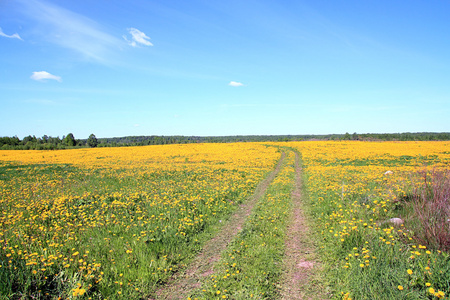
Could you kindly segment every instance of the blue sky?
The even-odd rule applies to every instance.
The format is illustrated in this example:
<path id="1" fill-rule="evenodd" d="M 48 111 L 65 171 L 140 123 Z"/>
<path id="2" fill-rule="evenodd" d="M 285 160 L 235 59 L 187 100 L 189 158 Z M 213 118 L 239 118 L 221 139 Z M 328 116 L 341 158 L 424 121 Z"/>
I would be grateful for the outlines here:
<path id="1" fill-rule="evenodd" d="M 222 1 L 208 0 L 176 1 L 62 0 L 54 1 L 32 0 L 1 0 L 0 8 L 0 136 L 63 136 L 70 132 L 77 138 L 86 138 L 93 132 L 98 138 L 132 135 L 250 135 L 415 132 L 450 132 L 450 17 L 450 1 L 268 1 L 238 0 Z"/>

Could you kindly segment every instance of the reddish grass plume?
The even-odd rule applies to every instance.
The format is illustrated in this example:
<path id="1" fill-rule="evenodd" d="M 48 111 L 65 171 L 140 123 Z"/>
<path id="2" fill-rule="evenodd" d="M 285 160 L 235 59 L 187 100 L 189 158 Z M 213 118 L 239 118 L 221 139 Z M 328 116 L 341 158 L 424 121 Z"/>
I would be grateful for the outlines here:
<path id="1" fill-rule="evenodd" d="M 450 249 L 450 170 L 439 170 L 427 171 L 426 170 L 418 172 L 420 179 L 420 185 L 414 188 L 412 198 L 410 204 L 412 208 L 410 219 L 415 219 L 416 223 L 413 229 L 415 238 L 423 245 L 426 245 L 432 248 L 448 252 Z"/>

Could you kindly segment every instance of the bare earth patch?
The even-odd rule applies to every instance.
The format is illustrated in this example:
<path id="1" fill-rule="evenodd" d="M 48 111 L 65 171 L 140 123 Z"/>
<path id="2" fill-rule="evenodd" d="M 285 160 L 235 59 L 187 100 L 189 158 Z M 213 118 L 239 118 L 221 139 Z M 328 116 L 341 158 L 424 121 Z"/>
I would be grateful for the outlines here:
<path id="1" fill-rule="evenodd" d="M 254 193 L 250 199 L 241 205 L 227 223 L 222 226 L 221 230 L 216 236 L 206 243 L 201 253 L 194 259 L 183 273 L 176 274 L 168 283 L 160 288 L 151 299 L 186 299 L 189 293 L 200 287 L 201 283 L 205 277 L 212 275 L 214 271 L 213 267 L 220 258 L 221 253 L 224 251 L 228 244 L 233 238 L 242 228 L 247 218 L 250 214 L 254 206 L 257 202 L 265 193 L 268 187 L 280 170 L 286 154 L 283 152 L 280 159 L 275 168 L 257 187 Z"/>
<path id="2" fill-rule="evenodd" d="M 309 232 L 304 214 L 302 210 L 302 192 L 301 169 L 299 161 L 299 156 L 295 152 L 295 180 L 294 187 L 291 198 L 293 203 L 293 210 L 285 242 L 285 257 L 283 262 L 285 270 L 283 277 L 281 288 L 281 299 L 327 299 L 322 294 L 324 293 L 316 290 L 320 289 L 311 282 L 311 278 L 319 265 L 314 256 L 314 250 L 312 242 L 309 238 Z"/>

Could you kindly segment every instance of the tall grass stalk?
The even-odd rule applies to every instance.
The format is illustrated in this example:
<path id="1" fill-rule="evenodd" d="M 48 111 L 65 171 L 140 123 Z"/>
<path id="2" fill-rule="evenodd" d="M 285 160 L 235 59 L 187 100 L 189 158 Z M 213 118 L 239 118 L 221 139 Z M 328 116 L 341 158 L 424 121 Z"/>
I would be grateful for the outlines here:
<path id="1" fill-rule="evenodd" d="M 413 229 L 415 238 L 422 244 L 435 249 L 446 251 L 450 250 L 450 170 L 437 171 L 435 170 L 431 172 L 424 171 L 418 172 L 421 178 L 420 185 L 416 186 L 413 192 L 411 204 L 412 208 L 412 215 L 408 218 L 417 220 Z"/>

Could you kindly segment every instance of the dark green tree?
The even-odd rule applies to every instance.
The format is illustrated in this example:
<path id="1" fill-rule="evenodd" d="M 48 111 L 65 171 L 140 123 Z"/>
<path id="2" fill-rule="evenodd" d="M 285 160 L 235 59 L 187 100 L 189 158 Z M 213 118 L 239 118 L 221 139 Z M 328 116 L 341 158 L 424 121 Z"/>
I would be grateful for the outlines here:
<path id="1" fill-rule="evenodd" d="M 63 143 L 68 146 L 75 146 L 76 144 L 76 142 L 73 134 L 71 133 L 70 133 L 63 139 Z"/>
<path id="2" fill-rule="evenodd" d="M 34 136 L 28 135 L 30 136 L 25 137 L 22 142 L 24 145 L 28 143 L 28 142 L 32 142 L 33 143 L 37 142 L 37 140 L 35 136 Z"/>
<path id="3" fill-rule="evenodd" d="M 88 139 L 87 142 L 88 146 L 93 148 L 98 146 L 98 141 L 95 135 L 93 134 L 91 134 Z"/>

